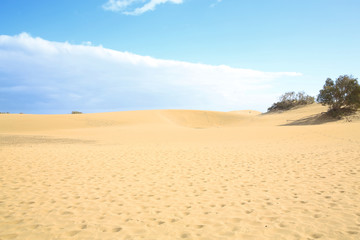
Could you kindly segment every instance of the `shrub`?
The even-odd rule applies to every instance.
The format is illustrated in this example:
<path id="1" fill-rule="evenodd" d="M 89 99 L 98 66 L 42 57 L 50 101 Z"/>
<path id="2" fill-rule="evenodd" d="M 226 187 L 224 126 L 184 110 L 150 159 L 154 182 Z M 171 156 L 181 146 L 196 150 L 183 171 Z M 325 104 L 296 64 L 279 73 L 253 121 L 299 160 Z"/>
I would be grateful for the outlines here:
<path id="1" fill-rule="evenodd" d="M 274 103 L 271 107 L 268 108 L 268 112 L 277 111 L 281 111 L 288 110 L 294 107 L 301 105 L 305 105 L 314 103 L 315 99 L 314 97 L 308 95 L 304 92 L 300 92 L 296 93 L 292 91 L 293 92 L 287 92 L 284 94 L 279 98 L 279 102 Z"/>
<path id="2" fill-rule="evenodd" d="M 332 79 L 328 78 L 325 83 L 322 90 L 321 89 L 317 98 L 317 101 L 323 105 L 328 105 L 329 109 L 328 113 L 330 113 L 334 116 L 340 116 L 344 113 L 355 110 L 360 108 L 360 86 L 356 78 L 354 78 L 350 75 L 341 75 L 336 79 L 335 84 Z"/>
<path id="3" fill-rule="evenodd" d="M 76 111 L 72 111 L 72 114 L 82 114 L 82 112 Z"/>

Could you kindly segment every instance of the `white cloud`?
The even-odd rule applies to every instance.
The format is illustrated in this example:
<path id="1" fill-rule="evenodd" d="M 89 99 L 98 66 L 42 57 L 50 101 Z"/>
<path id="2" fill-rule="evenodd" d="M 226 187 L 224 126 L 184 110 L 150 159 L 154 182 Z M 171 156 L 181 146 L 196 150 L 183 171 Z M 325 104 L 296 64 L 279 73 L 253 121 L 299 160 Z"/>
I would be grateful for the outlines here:
<path id="1" fill-rule="evenodd" d="M 152 11 L 155 10 L 156 6 L 160 4 L 169 3 L 179 4 L 183 3 L 183 0 L 108 0 L 102 7 L 106 10 L 118 12 L 119 11 L 127 15 L 140 15 L 148 11 Z M 130 6 L 131 7 L 135 5 L 139 7 L 132 8 L 129 10 Z M 139 6 L 139 3 L 144 4 L 141 6 Z"/>
<path id="2" fill-rule="evenodd" d="M 103 7 L 105 10 L 114 11 L 121 11 L 123 10 L 132 4 L 136 2 L 138 2 L 138 0 L 109 0 L 108 2 L 103 5 Z"/>
<path id="3" fill-rule="evenodd" d="M 210 7 L 214 7 L 221 2 L 223 1 L 221 0 L 216 0 L 215 2 L 210 5 Z"/>
<path id="4" fill-rule="evenodd" d="M 66 42 L 54 42 L 32 37 L 25 33 L 14 36 L 0 35 L 0 110 L 16 111 L 33 112 L 64 112 L 76 109 L 88 112 L 139 109 L 151 109 L 172 108 L 226 110 L 250 108 L 264 110 L 265 106 L 270 105 L 268 101 L 274 98 L 272 84 L 283 77 L 292 78 L 301 74 L 293 72 L 265 72 L 247 69 L 233 68 L 225 65 L 217 66 L 170 60 L 165 60 L 107 49 L 101 46 L 73 45 Z"/>

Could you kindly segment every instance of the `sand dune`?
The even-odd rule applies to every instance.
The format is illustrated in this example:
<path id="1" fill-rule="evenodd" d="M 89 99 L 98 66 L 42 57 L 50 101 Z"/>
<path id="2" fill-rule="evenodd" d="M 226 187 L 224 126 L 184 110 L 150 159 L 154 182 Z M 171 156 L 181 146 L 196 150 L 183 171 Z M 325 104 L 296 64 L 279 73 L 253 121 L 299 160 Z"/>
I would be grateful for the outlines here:
<path id="1" fill-rule="evenodd" d="M 23 132 L 32 132 L 65 129 L 72 129 L 85 128 L 122 126 L 151 125 L 159 125 L 162 127 L 169 125 L 173 126 L 175 125 L 193 128 L 223 127 L 229 125 L 238 126 L 245 121 L 250 121 L 252 116 L 260 115 L 260 112 L 254 111 L 245 111 L 223 112 L 189 110 L 151 110 L 147 111 L 139 111 L 117 112 L 106 113 L 84 114 L 43 115 L 19 114 L 8 114 L 2 115 L 0 130 L 2 133 Z"/>
<path id="2" fill-rule="evenodd" d="M 283 113 L 265 114 L 250 110 L 226 112 L 175 110 L 136 111 L 72 115 L 34 115 L 20 114 L 0 115 L 0 239 L 237 239 L 360 239 L 360 120 L 355 117 L 351 121 L 330 121 L 321 117 L 321 112 L 327 111 L 325 107 L 315 104 Z"/>

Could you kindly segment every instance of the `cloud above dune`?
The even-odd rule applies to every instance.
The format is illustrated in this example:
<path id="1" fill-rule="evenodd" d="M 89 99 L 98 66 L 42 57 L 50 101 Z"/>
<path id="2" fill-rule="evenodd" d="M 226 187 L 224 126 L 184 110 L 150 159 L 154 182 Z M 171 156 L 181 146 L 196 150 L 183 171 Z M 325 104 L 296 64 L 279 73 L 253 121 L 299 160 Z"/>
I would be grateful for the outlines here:
<path id="1" fill-rule="evenodd" d="M 213 2 L 210 6 L 210 7 L 214 7 L 218 4 L 222 2 L 222 0 L 215 0 L 215 2 Z"/>
<path id="2" fill-rule="evenodd" d="M 161 109 L 168 108 L 225 110 L 251 108 L 259 109 L 265 98 L 273 97 L 265 93 L 271 88 L 274 81 L 283 78 L 291 78 L 301 75 L 295 72 L 265 72 L 247 69 L 233 68 L 225 65 L 215 66 L 211 65 L 170 60 L 165 60 L 107 49 L 101 46 L 93 46 L 88 41 L 81 45 L 75 45 L 65 42 L 56 42 L 48 41 L 38 37 L 33 37 L 26 33 L 14 36 L 0 35 L 0 111 L 19 111 L 39 113 L 59 113 L 79 110 L 87 112 L 147 109 Z"/>
<path id="3" fill-rule="evenodd" d="M 110 11 L 119 12 L 120 12 L 126 15 L 140 15 L 148 11 L 152 11 L 155 10 L 156 6 L 162 4 L 168 3 L 179 4 L 183 3 L 183 0 L 129 0 L 109 0 L 103 5 L 103 9 Z"/>

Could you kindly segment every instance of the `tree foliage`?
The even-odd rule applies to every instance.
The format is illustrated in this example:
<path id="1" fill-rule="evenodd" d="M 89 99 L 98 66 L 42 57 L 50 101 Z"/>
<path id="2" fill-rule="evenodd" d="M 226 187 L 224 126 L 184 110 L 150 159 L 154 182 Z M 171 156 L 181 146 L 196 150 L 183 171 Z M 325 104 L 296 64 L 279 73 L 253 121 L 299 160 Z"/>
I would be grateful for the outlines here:
<path id="1" fill-rule="evenodd" d="M 301 105 L 305 105 L 314 103 L 314 97 L 308 95 L 304 92 L 300 92 L 296 93 L 292 91 L 293 92 L 287 92 L 280 97 L 278 102 L 274 103 L 268 110 L 269 112 L 276 111 L 281 111 L 288 110 L 294 107 Z"/>
<path id="2" fill-rule="evenodd" d="M 328 78 L 325 83 L 323 87 L 320 91 L 317 97 L 317 101 L 323 105 L 329 105 L 329 111 L 334 112 L 341 112 L 341 110 L 355 110 L 360 107 L 360 86 L 356 78 L 348 75 L 342 75 L 337 78 L 335 82 L 332 79 Z"/>

